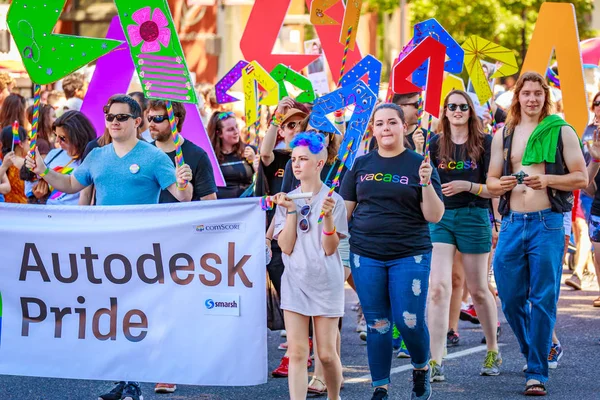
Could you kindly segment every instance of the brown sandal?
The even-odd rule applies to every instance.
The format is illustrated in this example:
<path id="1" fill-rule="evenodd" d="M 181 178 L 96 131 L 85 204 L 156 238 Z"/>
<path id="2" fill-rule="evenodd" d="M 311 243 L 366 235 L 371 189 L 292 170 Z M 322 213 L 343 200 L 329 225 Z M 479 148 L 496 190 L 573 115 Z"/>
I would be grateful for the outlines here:
<path id="1" fill-rule="evenodd" d="M 526 387 L 524 393 L 525 396 L 545 396 L 547 395 L 547 391 L 545 385 L 542 383 L 536 383 L 538 384 L 534 384 L 526 385 Z"/>
<path id="2" fill-rule="evenodd" d="M 320 379 L 313 376 L 309 384 L 307 391 L 310 394 L 318 396 L 322 396 L 327 394 L 327 388 L 324 382 L 320 380 Z M 318 382 L 321 386 L 322 384 L 322 389 L 315 388 L 315 384 Z"/>
<path id="3" fill-rule="evenodd" d="M 593 306 L 596 307 L 600 307 L 600 297 L 596 298 L 593 302 Z"/>

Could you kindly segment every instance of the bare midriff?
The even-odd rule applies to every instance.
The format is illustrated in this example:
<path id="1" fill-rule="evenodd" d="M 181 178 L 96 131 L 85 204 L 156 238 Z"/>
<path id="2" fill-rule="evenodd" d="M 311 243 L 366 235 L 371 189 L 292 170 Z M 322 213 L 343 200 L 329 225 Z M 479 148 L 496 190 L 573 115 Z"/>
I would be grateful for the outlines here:
<path id="1" fill-rule="evenodd" d="M 551 208 L 551 204 L 546 189 L 540 190 L 535 190 L 528 187 L 524 184 L 518 184 L 512 191 L 510 195 L 510 210 L 517 212 L 533 212 Z M 534 175 L 545 174 L 545 163 L 523 166 L 521 163 L 526 145 L 531 133 L 521 131 L 517 128 L 513 134 L 513 138 L 511 156 L 511 165 L 513 173 L 517 173 L 521 171 L 530 176 Z"/>

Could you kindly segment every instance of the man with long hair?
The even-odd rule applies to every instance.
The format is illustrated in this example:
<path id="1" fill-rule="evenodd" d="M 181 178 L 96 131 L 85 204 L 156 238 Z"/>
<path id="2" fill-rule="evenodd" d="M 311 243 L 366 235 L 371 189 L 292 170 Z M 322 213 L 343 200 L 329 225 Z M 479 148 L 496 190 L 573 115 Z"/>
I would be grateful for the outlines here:
<path id="1" fill-rule="evenodd" d="M 562 266 L 564 243 L 563 213 L 571 210 L 573 196 L 572 191 L 586 187 L 588 182 L 587 172 L 578 137 L 573 128 L 561 118 L 552 114 L 549 87 L 542 76 L 534 72 L 525 72 L 518 80 L 506 125 L 493 139 L 491 158 L 487 181 L 489 193 L 500 196 L 499 211 L 503 217 L 494 263 L 495 277 L 505 316 L 519 342 L 521 350 L 527 361 L 525 395 L 542 396 L 546 394 L 545 384 L 548 379 L 548 355 L 551 345 L 551 335 L 555 324 Z"/>

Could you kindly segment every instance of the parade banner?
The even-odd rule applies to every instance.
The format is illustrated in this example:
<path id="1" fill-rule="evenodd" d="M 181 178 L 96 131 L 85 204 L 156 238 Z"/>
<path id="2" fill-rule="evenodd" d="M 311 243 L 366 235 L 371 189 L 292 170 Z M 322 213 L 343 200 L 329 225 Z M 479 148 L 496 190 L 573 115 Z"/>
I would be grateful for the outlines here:
<path id="1" fill-rule="evenodd" d="M 166 382 L 199 385 L 255 385 L 267 382 L 264 215 L 255 198 L 165 205 L 108 207 L 0 205 L 0 253 L 0 374 L 43 377 L 121 381 Z"/>

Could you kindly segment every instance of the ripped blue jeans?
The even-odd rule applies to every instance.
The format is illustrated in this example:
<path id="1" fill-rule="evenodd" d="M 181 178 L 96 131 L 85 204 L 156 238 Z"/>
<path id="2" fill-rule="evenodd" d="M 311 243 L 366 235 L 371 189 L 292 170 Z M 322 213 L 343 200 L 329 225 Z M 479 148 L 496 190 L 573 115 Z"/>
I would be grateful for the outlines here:
<path id="1" fill-rule="evenodd" d="M 350 253 L 350 263 L 353 277 L 367 325 L 367 352 L 373 388 L 390 383 L 390 372 L 393 354 L 392 349 L 392 321 L 395 322 L 410 354 L 412 363 L 415 368 L 424 368 L 429 362 L 429 334 L 425 316 L 430 270 L 431 252 L 420 255 L 387 261 L 382 261 Z"/>

